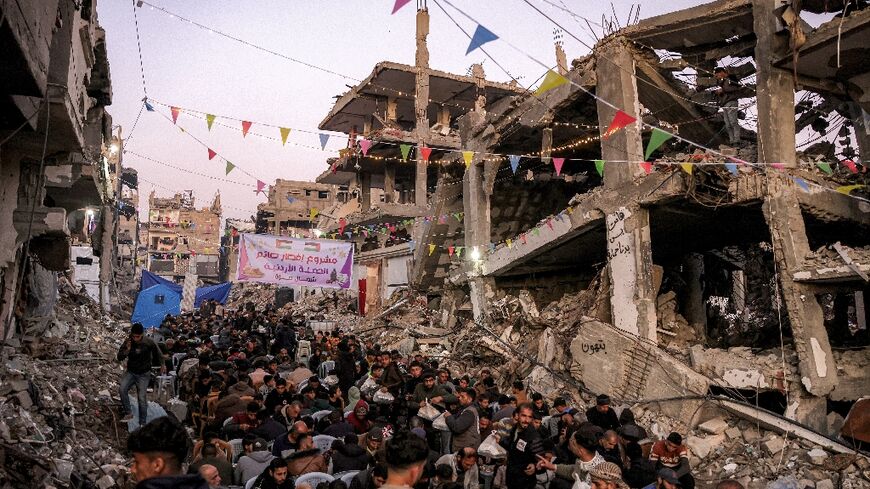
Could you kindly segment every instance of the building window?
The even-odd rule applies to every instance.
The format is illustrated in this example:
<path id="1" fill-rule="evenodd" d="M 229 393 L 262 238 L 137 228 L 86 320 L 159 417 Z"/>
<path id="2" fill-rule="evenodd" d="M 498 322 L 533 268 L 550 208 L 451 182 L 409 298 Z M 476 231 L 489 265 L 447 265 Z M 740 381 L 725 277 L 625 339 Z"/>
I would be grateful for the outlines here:
<path id="1" fill-rule="evenodd" d="M 321 199 L 328 199 L 329 197 L 329 192 L 327 191 L 319 191 L 318 194 L 318 198 Z"/>

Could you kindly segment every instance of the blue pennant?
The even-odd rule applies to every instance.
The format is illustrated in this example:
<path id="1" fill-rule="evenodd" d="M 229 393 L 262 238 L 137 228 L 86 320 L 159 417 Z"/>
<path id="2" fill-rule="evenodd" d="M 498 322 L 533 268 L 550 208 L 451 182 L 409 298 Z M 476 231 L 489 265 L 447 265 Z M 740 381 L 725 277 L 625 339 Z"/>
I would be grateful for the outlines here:
<path id="1" fill-rule="evenodd" d="M 154 108 L 149 102 L 145 101 L 144 103 L 146 110 L 152 112 L 155 110 Z"/>
<path id="2" fill-rule="evenodd" d="M 739 174 L 736 163 L 724 163 L 725 167 L 735 176 Z"/>
<path id="3" fill-rule="evenodd" d="M 331 135 L 327 134 L 322 134 L 322 132 L 319 136 L 320 142 L 322 149 L 325 149 L 325 147 Z"/>
<path id="4" fill-rule="evenodd" d="M 510 165 L 513 172 L 515 174 L 518 168 L 518 167 L 521 157 L 517 155 L 509 155 Z"/>
<path id="5" fill-rule="evenodd" d="M 810 189 L 809 190 L 809 186 L 806 181 L 802 178 L 798 177 L 794 177 L 793 179 L 798 186 L 805 192 L 809 193 Z"/>
<path id="6" fill-rule="evenodd" d="M 466 55 L 467 55 L 484 44 L 498 39 L 498 36 L 481 25 L 478 25 L 473 35 L 467 50 Z"/>
<path id="7" fill-rule="evenodd" d="M 288 195 L 287 197 L 287 201 L 292 204 L 293 203 L 294 203 L 296 199 L 293 197 Z"/>

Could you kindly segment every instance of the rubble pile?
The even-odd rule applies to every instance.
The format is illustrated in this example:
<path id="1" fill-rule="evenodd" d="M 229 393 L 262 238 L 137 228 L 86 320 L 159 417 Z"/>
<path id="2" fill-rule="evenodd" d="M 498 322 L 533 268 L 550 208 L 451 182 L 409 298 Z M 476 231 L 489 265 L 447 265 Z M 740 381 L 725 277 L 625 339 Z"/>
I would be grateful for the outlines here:
<path id="1" fill-rule="evenodd" d="M 116 410 L 119 380 L 123 370 L 114 358 L 118 348 L 129 330 L 129 323 L 102 313 L 98 305 L 85 295 L 76 293 L 62 278 L 54 328 L 63 333 L 62 337 L 24 337 L 4 347 L 0 356 L 0 488 L 39 487 L 82 487 L 85 480 L 101 488 L 113 487 L 116 482 L 123 488 L 127 477 L 125 468 L 126 458 L 120 453 L 126 441 L 126 425 L 118 427 Z"/>
<path id="2" fill-rule="evenodd" d="M 348 321 L 355 323 L 359 320 L 356 311 L 356 298 L 344 291 L 326 291 L 309 294 L 304 293 L 294 301 L 284 304 L 281 309 L 295 319 L 306 321 L 341 321 L 343 325 L 348 325 Z M 275 285 L 246 282 L 234 283 L 225 307 L 229 309 L 242 309 L 246 307 L 253 307 L 257 310 L 262 310 L 268 307 L 274 307 L 276 302 L 276 292 L 279 288 Z"/>

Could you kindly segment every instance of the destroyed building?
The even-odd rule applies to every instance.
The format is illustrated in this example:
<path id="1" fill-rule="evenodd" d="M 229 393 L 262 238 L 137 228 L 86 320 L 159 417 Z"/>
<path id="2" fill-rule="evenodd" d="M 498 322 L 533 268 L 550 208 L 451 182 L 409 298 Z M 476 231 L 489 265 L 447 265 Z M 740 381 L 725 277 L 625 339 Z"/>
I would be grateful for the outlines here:
<path id="1" fill-rule="evenodd" d="M 421 287 L 438 287 L 451 261 L 449 257 L 427 253 L 427 244 L 433 239 L 449 241 L 462 233 L 461 222 L 447 215 L 462 211 L 462 196 L 457 190 L 461 181 L 461 167 L 455 164 L 461 144 L 458 122 L 459 118 L 485 101 L 491 103 L 522 93 L 517 85 L 486 81 L 482 66 L 474 65 L 469 76 L 457 75 L 430 68 L 427 40 L 429 32 L 429 12 L 421 8 L 416 15 L 416 53 L 414 66 L 385 61 L 377 64 L 370 75 L 339 98 L 318 128 L 348 134 L 348 147 L 335 159 L 329 160 L 329 168 L 317 178 L 318 182 L 346 188 L 352 197 L 322 212 L 318 224 L 318 231 L 343 238 L 350 232 L 358 250 L 355 260 L 369 312 L 379 309 L 381 302 L 395 290 L 413 283 Z M 413 253 L 419 257 L 411 268 L 408 263 Z M 419 279 L 434 277 L 438 278 L 421 283 Z"/>
<path id="2" fill-rule="evenodd" d="M 346 192 L 339 193 L 337 186 L 310 182 L 277 179 L 269 188 L 266 202 L 258 204 L 257 221 L 257 232 L 261 233 L 286 236 L 294 236 L 306 233 L 313 227 L 315 217 L 326 209 L 330 208 L 338 202 L 346 200 Z"/>
<path id="3" fill-rule="evenodd" d="M 105 109 L 113 100 L 104 31 L 97 20 L 95 2 L 55 1 L 38 2 L 4 2 L 0 7 L 0 41 L 4 49 L 0 61 L 0 148 L 0 223 L 4 230 L 0 235 L 0 336 L 6 340 L 27 330 L 38 335 L 48 322 L 57 296 L 56 273 L 71 269 L 70 262 L 83 254 L 95 266 L 93 292 L 105 309 L 110 307 L 110 290 L 115 243 L 113 237 L 117 218 L 118 176 L 121 166 L 120 133 L 112 135 L 112 119 Z M 84 245 L 88 252 L 71 257 L 71 243 Z"/>
<path id="4" fill-rule="evenodd" d="M 219 192 L 210 206 L 197 209 L 192 192 L 176 193 L 173 197 L 159 198 L 153 190 L 149 197 L 148 221 L 148 233 L 144 240 L 148 245 L 146 269 L 155 274 L 181 280 L 193 268 L 200 279 L 210 281 L 218 281 L 221 240 L 220 230 L 222 209 Z"/>
<path id="5" fill-rule="evenodd" d="M 795 6 L 775 10 L 774 2 L 727 0 L 647 19 L 607 35 L 589 54 L 560 69 L 569 82 L 538 95 L 526 94 L 487 104 L 460 119 L 462 148 L 476 154 L 463 178 L 464 243 L 457 243 L 481 256 L 452 270 L 449 280 L 457 289 L 440 300 L 448 318 L 470 301 L 473 321 L 492 326 L 505 298 L 543 304 L 590 296 L 589 307 L 570 318 L 567 349 L 556 346 L 551 329 L 540 332 L 539 360 L 548 368 L 562 368 L 594 392 L 607 392 L 627 401 L 720 395 L 755 398 L 763 407 L 827 434 L 829 413 L 844 415 L 870 384 L 870 348 L 865 301 L 868 290 L 867 259 L 870 213 L 866 190 L 868 71 L 866 64 L 870 9 L 857 10 L 811 29 L 801 20 Z M 740 105 L 757 106 L 757 124 L 744 124 L 742 148 L 726 147 L 711 85 L 712 71 L 724 57 L 731 61 L 748 90 Z M 796 133 L 832 112 L 846 115 L 845 134 L 856 139 L 863 172 L 838 164 L 830 174 L 821 170 L 813 147 L 796 150 Z M 666 127 L 678 134 L 655 160 L 643 156 L 650 126 Z M 615 133 L 605 134 L 618 108 L 640 120 Z M 522 159 L 514 172 L 503 158 L 487 158 L 483 155 L 541 155 Z M 691 418 L 693 402 L 661 403 Z M 796 93 L 815 93 L 823 102 L 796 104 Z M 551 162 L 556 156 L 567 158 L 559 171 Z M 502 338 L 518 342 L 509 324 Z M 713 150 L 701 150 L 685 141 L 700 141 Z M 804 10 L 821 13 L 820 7 L 804 2 Z"/>

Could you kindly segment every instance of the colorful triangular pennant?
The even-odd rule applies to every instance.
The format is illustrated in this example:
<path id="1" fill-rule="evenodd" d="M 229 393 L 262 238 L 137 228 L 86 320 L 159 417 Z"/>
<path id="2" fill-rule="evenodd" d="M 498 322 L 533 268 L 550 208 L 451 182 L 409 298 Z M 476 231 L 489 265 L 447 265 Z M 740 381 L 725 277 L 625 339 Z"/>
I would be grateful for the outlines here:
<path id="1" fill-rule="evenodd" d="M 400 149 L 402 156 L 403 161 L 407 161 L 409 154 L 410 154 L 411 146 L 410 144 L 400 144 Z"/>
<path id="2" fill-rule="evenodd" d="M 313 221 L 318 214 L 319 214 L 319 210 L 315 208 L 311 208 L 309 211 L 309 220 Z"/>
<path id="3" fill-rule="evenodd" d="M 549 70 L 546 74 L 540 86 L 535 90 L 535 95 L 540 95 L 548 91 L 568 83 L 568 79 L 555 71 Z"/>
<path id="4" fill-rule="evenodd" d="M 559 176 L 561 173 L 562 168 L 565 160 L 565 158 L 557 157 L 553 157 L 552 160 L 554 166 L 556 171 L 556 175 Z"/>
<path id="5" fill-rule="evenodd" d="M 685 172 L 690 175 L 692 175 L 693 171 L 693 164 L 691 163 L 681 163 L 680 165 Z"/>
<path id="6" fill-rule="evenodd" d="M 478 24 L 473 34 L 466 52 L 467 55 L 484 44 L 498 39 L 498 36 L 483 26 Z"/>
<path id="7" fill-rule="evenodd" d="M 287 139 L 291 130 L 290 128 L 280 127 L 279 130 L 282 142 L 282 145 L 286 145 Z"/>
<path id="8" fill-rule="evenodd" d="M 595 160 L 594 162 L 598 175 L 602 177 L 604 176 L 604 164 L 605 164 L 604 160 Z"/>
<path id="9" fill-rule="evenodd" d="M 430 257 L 434 252 L 436 248 L 436 245 L 434 244 L 429 244 L 428 249 L 428 253 Z"/>
<path id="10" fill-rule="evenodd" d="M 319 134 L 319 138 L 322 150 L 326 148 L 325 147 L 331 135 L 327 134 Z"/>
<path id="11" fill-rule="evenodd" d="M 853 174 L 857 174 L 858 170 L 856 165 L 854 161 L 846 159 L 841 162 L 841 163 L 849 169 Z"/>
<path id="12" fill-rule="evenodd" d="M 174 107 L 170 107 L 171 115 L 172 115 L 173 123 L 177 123 L 177 119 L 181 111 L 181 108 L 172 106 Z"/>
<path id="13" fill-rule="evenodd" d="M 426 146 L 422 146 L 418 148 L 420 156 L 421 156 L 423 161 L 428 162 L 432 151 L 432 148 L 430 148 Z"/>
<path id="14" fill-rule="evenodd" d="M 367 154 L 372 145 L 372 141 L 364 138 L 359 141 L 359 145 L 363 156 L 367 156 Z"/>
<path id="15" fill-rule="evenodd" d="M 233 164 L 228 160 L 226 161 L 225 174 L 228 175 L 235 167 L 235 165 Z"/>
<path id="16" fill-rule="evenodd" d="M 641 162 L 640 165 L 643 169 L 645 173 L 645 174 L 649 175 L 651 173 L 652 169 L 652 163 L 650 162 Z"/>
<path id="17" fill-rule="evenodd" d="M 263 193 L 265 196 L 264 188 L 265 190 L 266 184 L 266 183 L 260 180 L 257 180 L 257 188 L 255 192 L 255 194 Z"/>
<path id="18" fill-rule="evenodd" d="M 249 130 L 252 125 L 252 122 L 248 121 L 241 121 L 242 131 L 243 137 L 247 137 L 246 136 Z"/>
<path id="19" fill-rule="evenodd" d="M 619 130 L 636 121 L 636 118 L 635 118 L 621 110 L 618 110 L 604 134 L 602 138 L 607 139 Z"/>
<path id="20" fill-rule="evenodd" d="M 516 173 L 521 159 L 521 157 L 517 155 L 509 155 L 510 166 L 514 174 Z"/>
<path id="21" fill-rule="evenodd" d="M 809 193 L 809 186 L 807 182 L 802 178 L 798 177 L 793 177 L 794 182 L 805 192 Z"/>
<path id="22" fill-rule="evenodd" d="M 462 153 L 463 159 L 465 163 L 466 168 L 470 167 L 473 158 L 474 152 L 472 151 L 463 151 Z"/>
<path id="23" fill-rule="evenodd" d="M 215 157 L 217 153 L 213 150 L 209 148 L 207 148 L 208 154 L 208 159 L 211 160 Z"/>
<path id="24" fill-rule="evenodd" d="M 211 130 L 213 123 L 215 119 L 215 115 L 211 114 L 206 114 L 205 119 L 206 117 L 207 126 L 209 131 Z"/>
<path id="25" fill-rule="evenodd" d="M 146 110 L 152 112 L 155 110 L 154 108 L 149 102 L 145 101 L 144 103 L 145 107 Z"/>
<path id="26" fill-rule="evenodd" d="M 733 163 L 725 163 L 724 165 L 729 172 L 730 172 L 735 176 L 739 175 L 739 170 L 738 172 L 737 164 Z"/>
<path id="27" fill-rule="evenodd" d="M 391 15 L 394 14 L 403 7 L 411 1 L 409 0 L 395 0 L 394 6 Z"/>
<path id="28" fill-rule="evenodd" d="M 861 188 L 866 187 L 866 185 L 857 184 L 855 185 L 841 186 L 836 188 L 836 191 L 843 194 L 848 195 L 854 190 Z"/>
<path id="29" fill-rule="evenodd" d="M 830 164 L 826 162 L 817 162 L 816 164 L 824 173 L 828 175 L 832 175 L 833 171 Z"/>
<path id="30" fill-rule="evenodd" d="M 648 142 L 644 157 L 646 159 L 648 159 L 652 152 L 659 148 L 664 142 L 672 138 L 674 136 L 658 128 L 653 128 L 650 138 Z"/>

